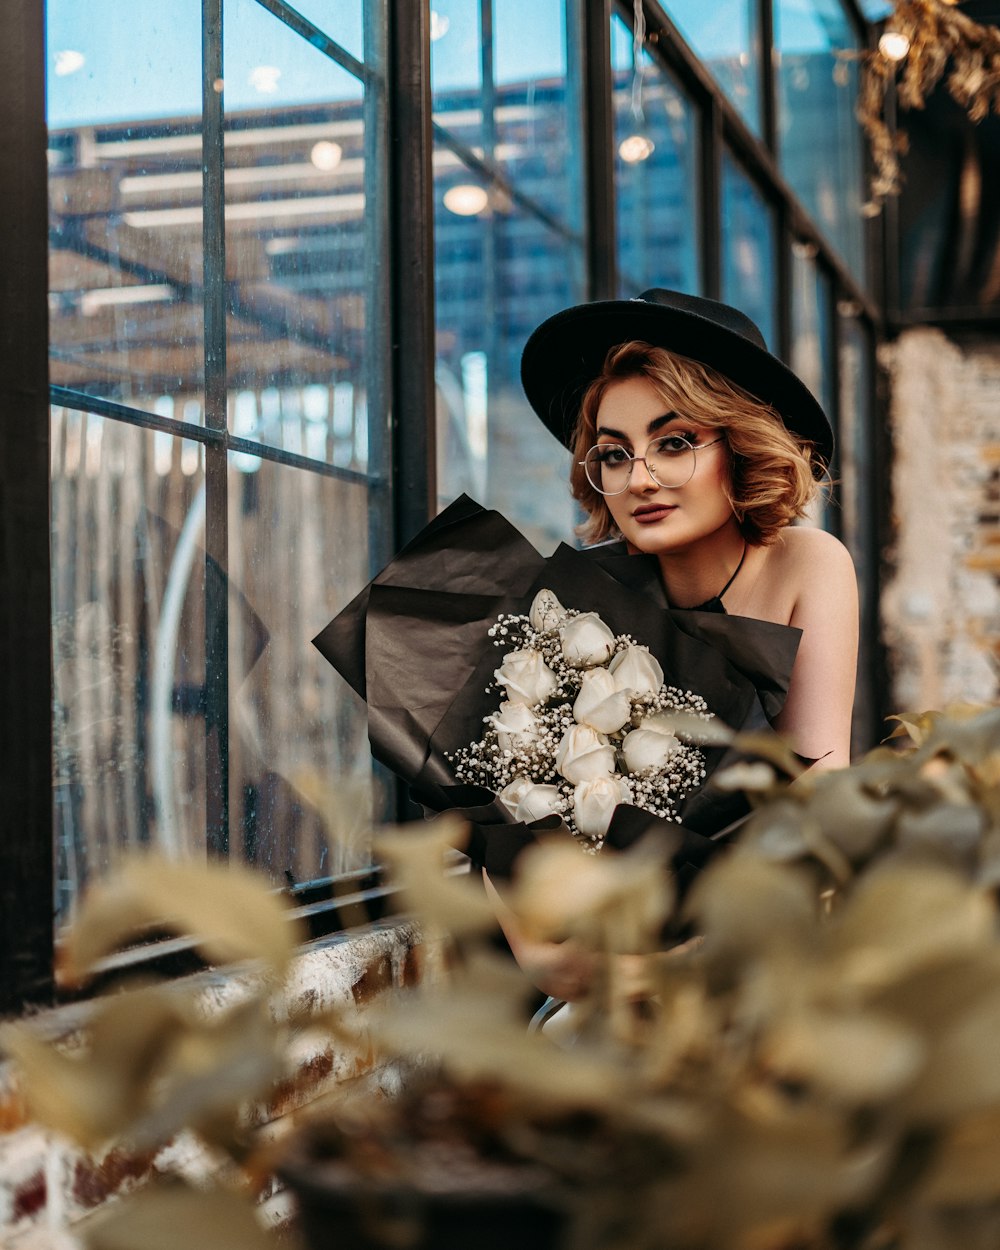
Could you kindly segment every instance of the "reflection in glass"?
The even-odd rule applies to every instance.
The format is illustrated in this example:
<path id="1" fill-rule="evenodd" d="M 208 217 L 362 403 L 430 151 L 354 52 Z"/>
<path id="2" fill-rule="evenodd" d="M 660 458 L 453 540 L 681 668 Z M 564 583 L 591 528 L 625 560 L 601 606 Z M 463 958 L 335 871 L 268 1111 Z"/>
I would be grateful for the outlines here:
<path id="1" fill-rule="evenodd" d="M 774 12 L 778 107 L 779 155 L 785 176 L 815 220 L 860 280 L 864 280 L 863 254 L 860 126 L 853 115 L 858 92 L 858 39 L 840 0 L 776 0 Z"/>
<path id="2" fill-rule="evenodd" d="M 722 300 L 740 309 L 756 323 L 772 352 L 776 345 L 775 320 L 775 229 L 774 214 L 760 192 L 727 152 L 723 157 L 721 194 Z"/>
<path id="3" fill-rule="evenodd" d="M 431 67 L 434 117 L 445 130 L 434 147 L 437 441 L 439 507 L 465 491 L 481 502 L 500 508 L 545 550 L 571 536 L 574 512 L 568 489 L 568 453 L 545 431 L 526 404 L 519 378 L 520 353 L 529 334 L 544 317 L 584 298 L 582 159 L 578 76 L 581 57 L 568 51 L 576 37 L 567 31 L 567 2 L 528 5 L 519 0 L 493 0 L 487 34 L 484 38 L 479 0 L 433 0 Z M 485 163 L 485 170 L 475 168 L 470 153 Z"/>
<path id="4" fill-rule="evenodd" d="M 763 61 L 758 31 L 756 0 L 679 0 L 671 0 L 665 9 L 692 48 L 707 65 L 746 123 L 758 135 L 762 133 L 761 114 L 761 73 Z"/>
<path id="5" fill-rule="evenodd" d="M 629 298 L 654 285 L 695 293 L 700 291 L 698 226 L 701 219 L 698 191 L 698 154 L 695 111 L 666 70 L 642 54 L 643 79 L 640 109 L 633 109 L 633 40 L 625 23 L 617 15 L 612 18 L 611 39 L 613 85 L 616 209 L 618 244 L 619 293 Z"/>
<path id="6" fill-rule="evenodd" d="M 52 613 L 54 692 L 53 724 L 54 814 L 57 861 L 56 908 L 61 918 L 92 875 L 106 870 L 122 850 L 150 845 L 168 854 L 204 852 L 205 840 L 205 563 L 204 544 L 205 499 L 202 452 L 195 442 L 56 407 L 52 411 Z"/>
<path id="7" fill-rule="evenodd" d="M 834 411 L 833 381 L 831 367 L 830 281 L 817 265 L 815 248 L 808 244 L 796 243 L 792 250 L 792 324 L 791 367 L 814 394 L 828 414 Z"/>
<path id="8" fill-rule="evenodd" d="M 47 36 L 51 54 L 48 103 L 50 192 L 50 378 L 53 383 L 144 409 L 157 408 L 167 395 L 171 414 L 200 421 L 199 397 L 203 386 L 203 317 L 202 312 L 200 6 L 196 0 L 180 0 L 169 9 L 147 0 L 130 3 L 127 31 L 118 5 L 79 5 L 70 0 L 52 0 L 47 6 Z M 173 228 L 162 229 L 164 216 L 175 218 Z"/>
<path id="9" fill-rule="evenodd" d="M 234 434 L 300 454 L 364 469 L 367 465 L 365 391 L 367 344 L 366 265 L 370 267 L 366 226 L 365 118 L 361 84 L 251 0 L 226 0 L 226 259 L 231 291 L 227 360 L 231 395 L 230 428 Z M 253 102 L 236 108 L 228 83 L 250 81 L 266 61 L 275 81 L 271 100 L 263 90 Z M 286 99 L 311 103 L 284 104 Z"/>
<path id="10" fill-rule="evenodd" d="M 293 0 L 292 7 L 299 13 L 336 42 L 360 62 L 366 59 L 364 36 L 364 12 L 365 0 Z"/>
<path id="11" fill-rule="evenodd" d="M 570 537 L 575 516 L 568 489 L 569 455 L 543 428 L 526 403 L 520 383 L 520 354 L 530 333 L 546 316 L 584 298 L 581 248 L 533 216 L 520 211 L 489 187 L 489 206 L 479 214 L 460 216 L 445 207 L 445 196 L 454 185 L 477 185 L 470 171 L 445 165 L 444 174 L 435 162 L 435 251 L 439 507 L 466 491 L 483 504 L 499 508 L 545 550 Z"/>
<path id="12" fill-rule="evenodd" d="M 369 861 L 368 828 L 363 826 L 331 850 L 324 839 L 321 813 L 307 797 L 311 782 L 343 785 L 351 779 L 367 794 L 372 783 L 365 705 L 311 644 L 311 640 L 368 580 L 368 493 L 364 486 L 242 455 L 230 457 L 229 491 L 230 511 L 230 776 L 231 852 L 267 870 L 276 882 L 301 881 L 361 866 Z"/>
<path id="13" fill-rule="evenodd" d="M 877 605 L 871 593 L 877 574 L 871 563 L 877 552 L 874 493 L 877 480 L 871 439 L 873 347 L 869 330 L 849 305 L 841 313 L 839 362 L 840 386 L 838 413 L 838 474 L 843 520 L 843 539 L 853 556 L 858 579 L 862 625 L 858 674 L 859 681 L 854 713 L 852 753 L 869 750 L 880 737 L 879 726 L 874 715 L 875 695 L 871 687 L 875 661 L 873 640 L 877 637 Z"/>

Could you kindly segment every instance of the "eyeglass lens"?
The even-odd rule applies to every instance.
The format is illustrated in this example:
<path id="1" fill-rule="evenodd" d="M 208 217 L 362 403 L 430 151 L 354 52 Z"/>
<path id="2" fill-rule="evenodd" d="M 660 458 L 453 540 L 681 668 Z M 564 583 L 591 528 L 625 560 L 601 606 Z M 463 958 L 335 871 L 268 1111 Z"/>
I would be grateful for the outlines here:
<path id="1" fill-rule="evenodd" d="M 649 474 L 658 485 L 665 487 L 678 487 L 687 483 L 694 474 L 696 462 L 696 450 L 691 444 L 676 436 L 669 436 L 649 444 L 644 459 Z M 597 444 L 589 450 L 585 459 L 587 477 L 594 489 L 604 494 L 620 494 L 628 487 L 635 460 L 644 458 L 631 456 L 623 447 L 613 444 Z"/>

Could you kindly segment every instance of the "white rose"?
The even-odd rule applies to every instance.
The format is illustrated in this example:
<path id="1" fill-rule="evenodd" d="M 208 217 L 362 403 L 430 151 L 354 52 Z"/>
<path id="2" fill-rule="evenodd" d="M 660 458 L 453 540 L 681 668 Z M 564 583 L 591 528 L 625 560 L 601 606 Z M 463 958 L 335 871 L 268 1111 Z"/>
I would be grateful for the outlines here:
<path id="1" fill-rule="evenodd" d="M 565 732 L 557 749 L 555 760 L 556 767 L 560 774 L 573 784 L 614 773 L 615 757 L 614 751 L 605 738 L 586 725 L 574 725 Z"/>
<path id="2" fill-rule="evenodd" d="M 637 694 L 658 692 L 663 684 L 664 672 L 657 660 L 644 648 L 634 645 L 628 645 L 624 650 L 615 655 L 608 666 L 608 670 L 613 677 L 616 690 L 630 690 Z"/>
<path id="3" fill-rule="evenodd" d="M 517 806 L 528 790 L 532 788 L 534 784 L 528 777 L 518 773 L 509 784 L 500 791 L 498 797 L 511 812 L 515 814 Z"/>
<path id="4" fill-rule="evenodd" d="M 531 706 L 544 702 L 553 694 L 558 684 L 556 676 L 545 664 L 541 652 L 531 649 L 526 649 L 507 653 L 499 669 L 494 672 L 495 679 L 506 688 L 507 697 L 510 703 L 522 703 Z"/>
<path id="5" fill-rule="evenodd" d="M 529 611 L 529 620 L 532 627 L 536 630 L 542 632 L 558 627 L 566 619 L 566 611 L 554 593 L 547 589 L 541 589 L 535 596 Z"/>
<path id="6" fill-rule="evenodd" d="M 573 713 L 577 722 L 588 725 L 599 732 L 607 734 L 618 732 L 630 717 L 631 707 L 629 696 L 625 691 L 616 689 L 614 678 L 607 669 L 600 667 L 583 672 L 580 690 L 573 706 Z"/>
<path id="7" fill-rule="evenodd" d="M 629 801 L 631 796 L 627 783 L 621 777 L 605 776 L 581 782 L 575 786 L 572 802 L 573 816 L 578 832 L 590 837 L 603 837 L 607 830 L 615 808 L 618 804 Z"/>
<path id="8" fill-rule="evenodd" d="M 496 729 L 500 748 L 505 751 L 536 741 L 539 736 L 539 722 L 530 707 L 523 703 L 505 701 L 501 703 L 499 711 L 490 718 L 492 725 Z"/>
<path id="9" fill-rule="evenodd" d="M 562 811 L 564 802 L 556 785 L 531 785 L 522 795 L 515 808 L 515 818 L 520 821 L 531 822 Z"/>
<path id="10" fill-rule="evenodd" d="M 563 655 L 570 667 L 587 668 L 606 663 L 614 651 L 615 637 L 596 613 L 590 612 L 574 617 L 559 629 Z"/>
<path id="11" fill-rule="evenodd" d="M 678 739 L 671 734 L 652 729 L 638 728 L 627 734 L 622 743 L 622 752 L 626 767 L 630 773 L 639 772 L 651 768 L 662 768 L 670 757 L 680 746 Z"/>

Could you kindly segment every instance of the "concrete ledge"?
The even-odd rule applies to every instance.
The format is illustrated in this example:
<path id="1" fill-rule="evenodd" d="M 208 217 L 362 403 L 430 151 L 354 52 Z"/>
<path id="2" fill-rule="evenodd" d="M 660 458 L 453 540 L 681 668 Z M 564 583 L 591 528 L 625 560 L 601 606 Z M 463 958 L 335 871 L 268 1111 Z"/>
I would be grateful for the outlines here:
<path id="1" fill-rule="evenodd" d="M 101 1157 L 90 1156 L 30 1122 L 10 1064 L 0 1067 L 0 1245 L 13 1250 L 71 1250 L 79 1244 L 72 1231 L 86 1215 L 165 1172 L 203 1177 L 212 1170 L 212 1161 L 193 1138 L 183 1133 L 160 1151 L 135 1154 L 113 1146 Z M 284 1009 L 317 1011 L 353 1005 L 363 1007 L 387 992 L 416 984 L 421 978 L 423 947 L 416 923 L 384 923 L 322 939 L 301 949 L 287 981 Z M 323 1045 L 321 1040 L 298 1053 L 295 1072 L 278 1090 L 269 1106 L 255 1109 L 252 1117 L 263 1126 L 273 1125 L 332 1086 L 355 1081 L 371 1082 L 375 1088 L 394 1088 L 398 1074 L 368 1051 L 353 1051 L 343 1046 Z M 241 967 L 203 972 L 176 982 L 179 992 L 196 991 L 209 1011 L 224 1011 L 259 986 L 259 973 L 250 968 Z M 91 1010 L 87 1003 L 39 1013 L 33 1022 L 47 1036 L 69 1049 L 82 1044 Z M 262 1212 L 266 1219 L 281 1221 L 286 1208 L 282 1194 L 269 1195 Z"/>

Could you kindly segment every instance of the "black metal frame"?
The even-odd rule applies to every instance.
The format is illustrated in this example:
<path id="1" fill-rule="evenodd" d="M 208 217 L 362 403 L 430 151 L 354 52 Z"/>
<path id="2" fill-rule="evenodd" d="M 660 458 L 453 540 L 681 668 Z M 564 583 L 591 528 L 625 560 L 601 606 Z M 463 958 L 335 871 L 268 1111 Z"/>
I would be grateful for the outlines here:
<path id="1" fill-rule="evenodd" d="M 5 122 L 0 144 L 0 182 L 4 228 L 0 237 L 0 598 L 2 693 L 0 700 L 0 789 L 3 795 L 3 832 L 0 838 L 0 1014 L 50 999 L 52 986 L 54 855 L 52 832 L 51 733 L 52 680 L 48 620 L 51 614 L 49 572 L 49 476 L 47 246 L 44 227 L 48 212 L 45 125 L 44 16 L 38 0 L 6 0 L 0 38 L 0 116 Z"/>

